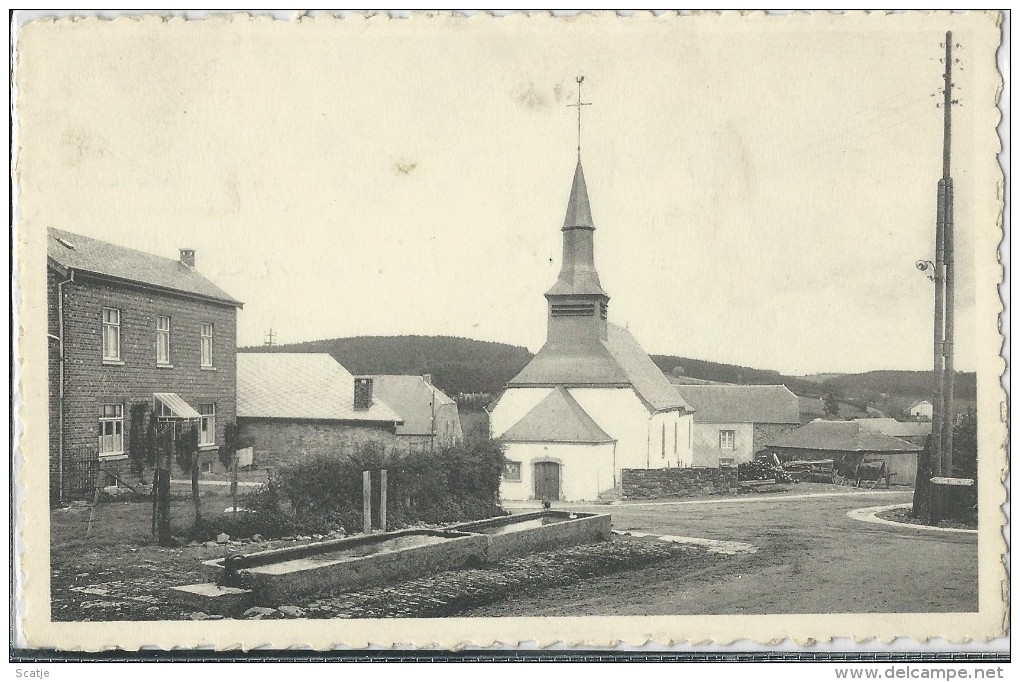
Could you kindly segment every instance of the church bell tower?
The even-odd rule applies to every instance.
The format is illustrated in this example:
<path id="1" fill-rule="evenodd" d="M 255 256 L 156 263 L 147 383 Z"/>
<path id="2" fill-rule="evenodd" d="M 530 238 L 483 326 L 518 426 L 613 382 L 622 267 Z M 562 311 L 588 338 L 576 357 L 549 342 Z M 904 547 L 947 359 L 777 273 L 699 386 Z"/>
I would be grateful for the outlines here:
<path id="1" fill-rule="evenodd" d="M 581 346 L 607 340 L 607 320 L 609 295 L 602 289 L 594 263 L 594 225 L 581 160 L 581 108 L 591 104 L 582 101 L 581 87 L 584 77 L 580 76 L 576 79 L 578 86 L 577 103 L 568 106 L 577 107 L 577 161 L 562 231 L 563 240 L 562 265 L 557 281 L 545 295 L 548 301 L 548 321 L 547 344 L 557 346 Z"/>

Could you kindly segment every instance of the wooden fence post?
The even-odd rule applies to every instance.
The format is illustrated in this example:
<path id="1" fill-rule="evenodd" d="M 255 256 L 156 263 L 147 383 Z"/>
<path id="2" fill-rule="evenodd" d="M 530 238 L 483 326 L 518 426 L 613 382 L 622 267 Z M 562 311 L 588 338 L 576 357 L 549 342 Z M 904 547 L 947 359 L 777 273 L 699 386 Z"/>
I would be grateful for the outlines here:
<path id="1" fill-rule="evenodd" d="M 367 470 L 363 472 L 363 518 L 364 516 L 363 528 L 365 534 L 370 534 L 372 529 L 371 508 L 371 472 Z"/>
<path id="2" fill-rule="evenodd" d="M 380 499 L 380 528 L 384 533 L 387 529 L 387 469 L 381 469 L 381 479 L 380 484 L 381 488 Z"/>

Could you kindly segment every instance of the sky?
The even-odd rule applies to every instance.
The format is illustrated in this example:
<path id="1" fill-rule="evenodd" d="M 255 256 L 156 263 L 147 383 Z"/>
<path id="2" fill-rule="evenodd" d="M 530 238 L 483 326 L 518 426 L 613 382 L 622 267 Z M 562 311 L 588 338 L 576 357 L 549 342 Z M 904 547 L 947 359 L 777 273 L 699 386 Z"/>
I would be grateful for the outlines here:
<path id="1" fill-rule="evenodd" d="M 936 181 L 941 176 L 942 114 L 933 96 L 941 86 L 941 32 L 888 21 L 841 26 L 837 21 L 754 22 L 705 16 L 676 21 L 577 20 L 407 21 L 187 21 L 39 22 L 24 27 L 18 47 L 19 183 L 24 239 L 40 238 L 48 225 L 173 258 L 181 246 L 196 249 L 198 269 L 245 305 L 238 318 L 238 345 L 260 344 L 271 327 L 279 343 L 362 335 L 453 335 L 539 348 L 545 339 L 546 291 L 559 271 L 562 223 L 576 157 L 576 75 L 585 75 L 582 156 L 596 230 L 596 264 L 610 299 L 610 320 L 628 327 L 648 351 L 795 373 L 931 368 L 933 286 L 913 265 L 933 256 Z M 995 198 L 974 180 L 982 139 L 978 116 L 995 102 L 974 102 L 973 90 L 994 68 L 993 55 L 967 52 L 968 31 L 962 29 L 953 143 L 957 238 L 957 369 L 975 369 L 975 234 L 997 226 L 978 222 L 977 205 Z"/>

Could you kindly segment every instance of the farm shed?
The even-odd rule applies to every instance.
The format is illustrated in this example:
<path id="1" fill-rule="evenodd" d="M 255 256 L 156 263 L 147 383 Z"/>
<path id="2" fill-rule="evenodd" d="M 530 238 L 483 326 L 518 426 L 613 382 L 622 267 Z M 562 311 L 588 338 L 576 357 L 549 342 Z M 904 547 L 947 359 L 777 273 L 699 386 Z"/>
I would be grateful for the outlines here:
<path id="1" fill-rule="evenodd" d="M 918 452 L 923 448 L 898 438 L 881 434 L 855 421 L 830 421 L 817 419 L 796 430 L 779 437 L 767 449 L 778 455 L 781 461 L 832 459 L 837 469 L 846 462 L 863 460 L 864 462 L 883 461 L 891 475 L 891 484 L 913 485 L 916 473 Z"/>

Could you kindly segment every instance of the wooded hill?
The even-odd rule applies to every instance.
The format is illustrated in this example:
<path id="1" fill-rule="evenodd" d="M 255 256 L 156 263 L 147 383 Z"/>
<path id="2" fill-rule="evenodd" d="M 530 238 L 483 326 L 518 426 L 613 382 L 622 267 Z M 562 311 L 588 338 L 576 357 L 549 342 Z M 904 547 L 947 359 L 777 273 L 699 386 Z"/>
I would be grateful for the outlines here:
<path id="1" fill-rule="evenodd" d="M 239 352 L 327 352 L 354 374 L 431 374 L 435 384 L 450 395 L 461 393 L 496 393 L 530 361 L 532 354 L 524 347 L 451 336 L 362 336 L 277 345 L 239 348 Z M 670 375 L 679 367 L 681 375 L 702 380 L 740 384 L 784 384 L 797 395 L 820 397 L 831 392 L 851 400 L 868 402 L 878 400 L 882 394 L 914 399 L 929 396 L 932 391 L 930 371 L 874 371 L 856 374 L 828 375 L 822 380 L 783 375 L 778 372 L 670 355 L 652 355 L 652 359 L 665 374 Z M 973 399 L 975 392 L 975 374 L 957 373 L 956 395 L 962 399 Z"/>

